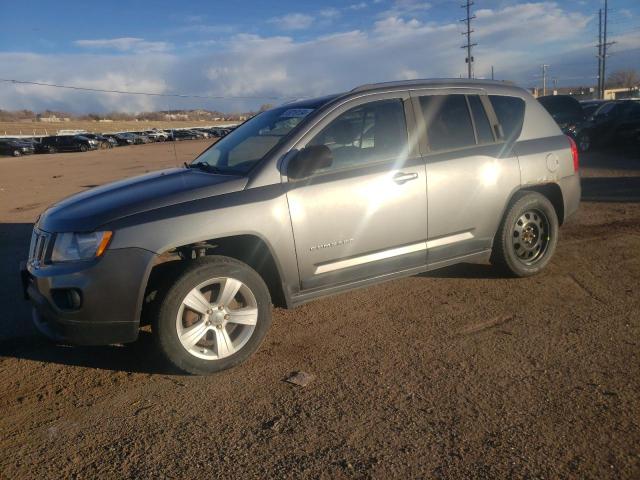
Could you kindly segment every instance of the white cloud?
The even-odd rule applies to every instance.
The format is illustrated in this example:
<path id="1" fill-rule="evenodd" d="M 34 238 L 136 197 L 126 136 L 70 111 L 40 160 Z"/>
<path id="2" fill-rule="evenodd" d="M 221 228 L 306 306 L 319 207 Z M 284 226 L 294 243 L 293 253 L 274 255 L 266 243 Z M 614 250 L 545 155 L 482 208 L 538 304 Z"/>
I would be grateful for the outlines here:
<path id="1" fill-rule="evenodd" d="M 360 3 L 351 4 L 346 7 L 349 10 L 355 11 L 362 10 L 368 7 L 367 3 L 365 2 L 358 2 Z"/>
<path id="2" fill-rule="evenodd" d="M 298 30 L 308 28 L 313 22 L 313 18 L 312 16 L 300 13 L 291 13 L 283 16 L 271 18 L 269 22 L 277 25 L 280 29 L 287 30 Z"/>
<path id="3" fill-rule="evenodd" d="M 390 8 L 378 15 L 381 17 L 388 17 L 399 16 L 414 15 L 425 11 L 431 9 L 431 3 L 418 0 L 395 0 Z"/>
<path id="4" fill-rule="evenodd" d="M 117 50 L 120 54 L 40 55 L 25 53 L 0 53 L 0 77 L 99 88 L 164 93 L 173 92 L 206 95 L 283 97 L 287 98 L 318 95 L 347 90 L 358 84 L 397 79 L 435 77 L 456 77 L 465 72 L 464 52 L 460 47 L 463 41 L 458 21 L 436 23 L 398 16 L 377 19 L 368 29 L 341 32 L 300 41 L 288 36 L 262 36 L 251 34 L 239 34 L 192 46 L 212 45 L 216 48 L 194 48 L 186 52 L 142 53 L 136 50 Z M 489 75 L 491 64 L 496 68 L 497 78 L 514 80 L 524 86 L 534 85 L 541 62 L 551 64 L 553 75 L 561 78 L 582 77 L 586 86 L 595 72 L 591 17 L 575 13 L 555 2 L 521 4 L 498 10 L 478 10 L 474 40 L 480 44 L 474 51 L 477 76 Z M 0 84 L 0 108 L 42 110 L 47 108 L 80 112 L 117 110 L 134 111 L 175 108 L 216 108 L 227 111 L 246 111 L 270 100 L 195 100 L 77 92 L 68 90 Z M 640 31 L 615 38 L 614 53 L 608 63 L 611 72 L 625 64 L 640 64 Z"/>
<path id="5" fill-rule="evenodd" d="M 163 52 L 169 50 L 171 47 L 170 43 L 158 41 L 153 42 L 144 40 L 145 39 L 134 37 L 119 37 L 121 38 L 105 39 L 77 40 L 73 43 L 77 46 L 90 49 L 107 49 L 125 52 Z"/>
<path id="6" fill-rule="evenodd" d="M 336 8 L 331 7 L 320 10 L 318 13 L 320 16 L 326 19 L 333 19 L 338 17 L 342 14 L 341 13 L 337 8 Z"/>

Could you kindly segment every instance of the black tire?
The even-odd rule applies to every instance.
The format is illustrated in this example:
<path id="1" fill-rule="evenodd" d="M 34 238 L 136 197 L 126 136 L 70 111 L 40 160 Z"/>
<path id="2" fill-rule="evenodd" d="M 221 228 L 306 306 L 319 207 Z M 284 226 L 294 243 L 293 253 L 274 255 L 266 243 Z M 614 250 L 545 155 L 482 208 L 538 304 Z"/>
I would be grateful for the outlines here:
<path id="1" fill-rule="evenodd" d="M 525 277 L 537 274 L 547 265 L 552 257 L 557 245 L 559 228 L 558 218 L 554 207 L 548 199 L 537 192 L 524 191 L 516 194 L 506 213 L 495 237 L 491 259 L 492 264 L 511 275 L 519 277 Z"/>
<path id="2" fill-rule="evenodd" d="M 57 149 L 54 147 L 49 147 L 48 149 L 48 153 L 53 154 L 57 153 Z"/>
<path id="3" fill-rule="evenodd" d="M 160 303 L 157 315 L 152 320 L 152 331 L 158 351 L 168 362 L 180 370 L 191 374 L 205 375 L 231 368 L 243 362 L 255 352 L 262 342 L 271 324 L 271 301 L 269 291 L 259 274 L 247 265 L 232 258 L 221 256 L 211 256 L 194 260 L 182 273 L 168 290 L 166 295 Z M 213 317 L 217 311 L 215 305 L 211 306 L 212 310 L 207 311 L 213 315 L 198 314 L 185 308 L 183 302 L 190 293 L 204 283 L 222 278 L 230 278 L 240 282 L 252 293 L 258 317 L 248 338 L 235 352 L 221 358 L 200 358 L 186 348 L 180 339 L 178 329 L 191 327 Z M 234 332 L 228 333 L 225 325 L 210 326 L 204 335 L 200 334 L 200 340 L 191 347 L 195 349 L 202 349 L 202 354 L 218 355 L 217 346 L 198 346 L 202 342 L 216 344 L 220 330 L 223 328 L 228 339 Z M 178 322 L 183 322 L 185 313 L 199 318 L 190 325 L 179 326 Z M 244 294 L 239 290 L 232 299 L 242 299 Z M 219 293 L 212 292 L 209 300 L 213 300 L 213 295 L 221 295 L 222 285 Z M 245 327 L 236 324 L 234 328 Z M 209 330 L 213 338 L 209 339 Z M 209 325 L 213 322 L 205 322 Z"/>
<path id="4" fill-rule="evenodd" d="M 80 144 L 79 150 L 82 152 L 86 152 L 88 149 L 86 145 L 82 144 L 81 146 Z"/>
<path id="5" fill-rule="evenodd" d="M 22 154 L 20 150 L 14 150 L 12 153 L 13 156 L 16 157 L 20 157 Z"/>

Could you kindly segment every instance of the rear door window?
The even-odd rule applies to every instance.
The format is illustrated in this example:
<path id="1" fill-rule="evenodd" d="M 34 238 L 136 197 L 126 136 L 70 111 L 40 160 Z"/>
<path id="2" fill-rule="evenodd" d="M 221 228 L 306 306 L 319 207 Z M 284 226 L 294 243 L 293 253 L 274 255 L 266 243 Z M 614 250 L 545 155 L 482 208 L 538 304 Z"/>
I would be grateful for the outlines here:
<path id="1" fill-rule="evenodd" d="M 490 95 L 489 98 L 492 104 L 494 110 L 502 128 L 505 140 L 509 141 L 514 140 L 520 135 L 524 119 L 524 115 L 525 105 L 524 101 L 520 98 L 508 96 Z"/>
<path id="2" fill-rule="evenodd" d="M 431 152 L 456 149 L 477 145 L 465 95 L 432 95 L 420 97 L 419 101 L 426 125 L 428 145 Z"/>
<path id="3" fill-rule="evenodd" d="M 480 144 L 494 143 L 494 139 L 490 123 L 483 105 L 478 95 L 469 95 L 468 98 L 476 130 L 479 145 Z"/>

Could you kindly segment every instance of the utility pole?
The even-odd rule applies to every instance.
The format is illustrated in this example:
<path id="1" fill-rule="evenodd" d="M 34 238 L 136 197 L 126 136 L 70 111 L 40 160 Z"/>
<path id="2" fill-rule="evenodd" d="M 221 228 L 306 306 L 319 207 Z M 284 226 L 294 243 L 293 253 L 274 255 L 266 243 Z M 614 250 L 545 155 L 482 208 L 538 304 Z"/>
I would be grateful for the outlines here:
<path id="1" fill-rule="evenodd" d="M 492 64 L 491 69 L 491 79 L 494 80 L 494 67 Z"/>
<path id="2" fill-rule="evenodd" d="M 468 77 L 469 79 L 473 78 L 473 70 L 472 66 L 474 61 L 474 57 L 472 55 L 472 47 L 477 46 L 477 43 L 472 43 L 471 37 L 471 33 L 475 32 L 471 28 L 471 21 L 477 17 L 471 14 L 471 7 L 474 3 L 473 1 L 467 0 L 465 4 L 460 7 L 462 8 L 466 8 L 466 18 L 459 21 L 466 22 L 466 31 L 461 34 L 467 36 L 467 40 L 466 44 L 460 47 L 467 50 L 467 56 L 465 60 L 467 64 L 468 70 Z"/>
<path id="3" fill-rule="evenodd" d="M 549 65 L 543 64 L 542 67 L 543 88 L 543 96 L 546 96 L 547 94 L 547 86 L 546 88 L 547 82 L 547 70 L 549 67 Z"/>
<path id="4" fill-rule="evenodd" d="M 602 8 L 599 11 L 599 24 L 598 43 L 597 48 L 598 46 L 598 56 L 597 54 L 598 62 L 598 67 L 597 78 L 598 82 L 597 89 L 597 98 L 601 99 L 603 95 L 602 74 Z"/>
<path id="5" fill-rule="evenodd" d="M 604 93 L 606 86 L 606 66 L 607 48 L 609 44 L 607 42 L 607 35 L 608 13 L 608 0 L 605 0 L 604 16 L 603 35 L 602 53 L 601 68 L 601 76 L 602 94 L 602 98 L 604 97 Z"/>

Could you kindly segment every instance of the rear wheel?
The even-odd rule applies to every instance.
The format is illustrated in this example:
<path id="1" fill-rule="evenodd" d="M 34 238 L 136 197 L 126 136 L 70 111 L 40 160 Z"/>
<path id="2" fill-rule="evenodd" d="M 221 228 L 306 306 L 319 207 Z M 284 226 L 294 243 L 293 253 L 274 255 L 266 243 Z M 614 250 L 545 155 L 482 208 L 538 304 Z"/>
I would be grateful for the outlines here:
<path id="1" fill-rule="evenodd" d="M 18 157 L 22 155 L 21 151 L 16 149 L 17 150 L 13 150 L 12 154 L 14 157 Z"/>
<path id="2" fill-rule="evenodd" d="M 53 147 L 49 147 L 48 149 L 48 153 L 52 154 L 57 153 L 57 148 Z"/>
<path id="3" fill-rule="evenodd" d="M 536 192 L 520 192 L 506 214 L 496 235 L 491 259 L 493 264 L 513 275 L 520 277 L 530 276 L 539 273 L 549 262 L 555 250 L 557 244 L 559 227 L 558 220 L 554 207 L 547 198 Z"/>
<path id="4" fill-rule="evenodd" d="M 179 369 L 194 374 L 209 374 L 233 367 L 244 361 L 257 350 L 271 324 L 271 302 L 268 289 L 260 276 L 247 265 L 228 257 L 214 256 L 196 260 L 178 279 L 168 291 L 153 322 L 153 333 L 160 352 L 169 362 Z"/>

